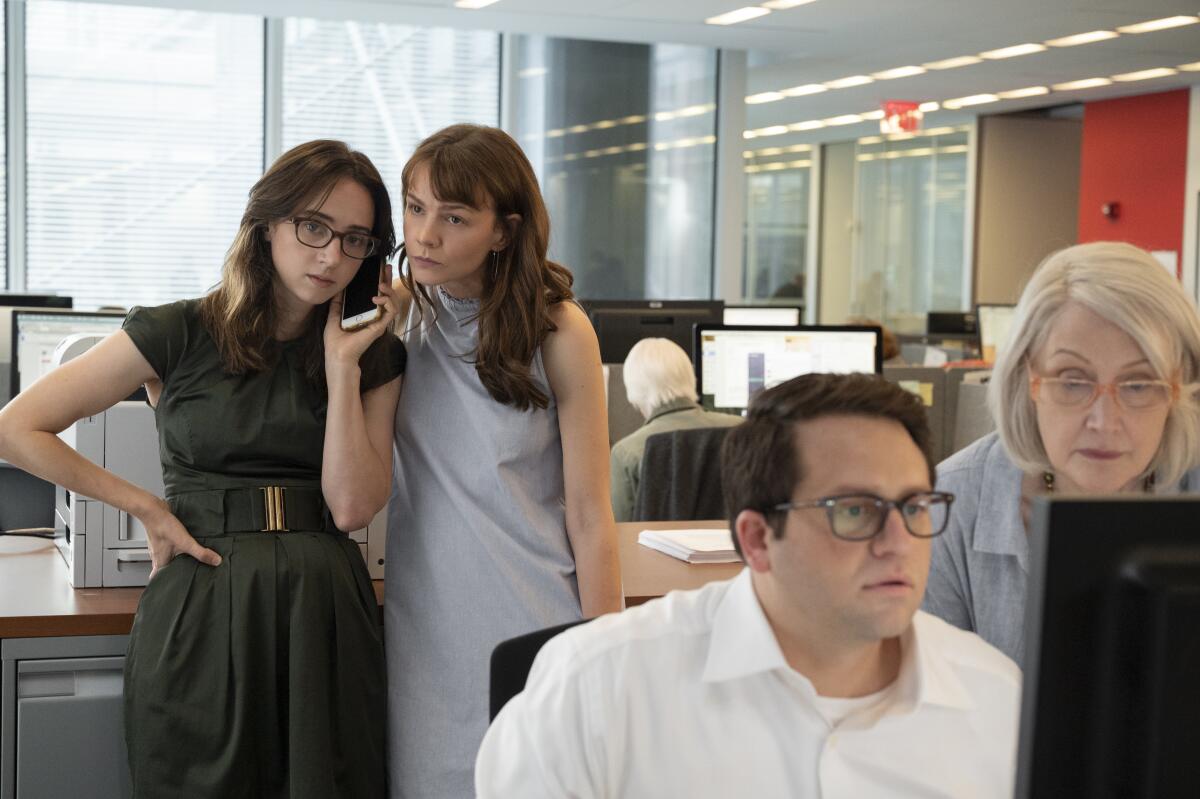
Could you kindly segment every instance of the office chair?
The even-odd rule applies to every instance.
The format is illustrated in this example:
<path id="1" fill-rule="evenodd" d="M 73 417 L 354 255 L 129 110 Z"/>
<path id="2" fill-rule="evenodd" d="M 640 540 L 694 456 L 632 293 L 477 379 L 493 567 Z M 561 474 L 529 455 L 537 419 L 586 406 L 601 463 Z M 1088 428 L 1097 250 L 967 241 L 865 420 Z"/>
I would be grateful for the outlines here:
<path id="1" fill-rule="evenodd" d="M 677 430 L 653 435 L 647 438 L 640 469 L 638 491 L 633 512 L 633 520 L 646 521 L 722 519 L 726 517 L 720 473 L 720 448 L 730 427 L 714 427 Z"/>
<path id="2" fill-rule="evenodd" d="M 537 654 L 543 645 L 556 635 L 585 621 L 578 620 L 525 634 L 499 643 L 493 651 L 490 663 L 490 684 L 489 719 L 493 720 L 508 701 L 523 690 L 530 670 Z"/>

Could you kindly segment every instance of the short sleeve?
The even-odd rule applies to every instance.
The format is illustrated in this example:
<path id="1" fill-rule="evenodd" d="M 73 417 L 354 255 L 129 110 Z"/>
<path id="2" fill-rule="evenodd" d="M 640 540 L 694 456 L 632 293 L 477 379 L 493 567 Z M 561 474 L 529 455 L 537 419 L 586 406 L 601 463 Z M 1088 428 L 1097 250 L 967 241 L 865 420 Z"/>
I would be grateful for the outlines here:
<path id="1" fill-rule="evenodd" d="M 365 392 L 383 385 L 403 374 L 406 366 L 407 356 L 405 345 L 396 335 L 390 332 L 386 332 L 369 347 L 360 360 L 361 373 L 360 391 Z"/>
<path id="2" fill-rule="evenodd" d="M 189 341 L 189 317 L 195 310 L 195 301 L 183 301 L 154 307 L 135 307 L 130 310 L 123 323 L 122 327 L 162 381 L 166 383 L 185 352 Z"/>

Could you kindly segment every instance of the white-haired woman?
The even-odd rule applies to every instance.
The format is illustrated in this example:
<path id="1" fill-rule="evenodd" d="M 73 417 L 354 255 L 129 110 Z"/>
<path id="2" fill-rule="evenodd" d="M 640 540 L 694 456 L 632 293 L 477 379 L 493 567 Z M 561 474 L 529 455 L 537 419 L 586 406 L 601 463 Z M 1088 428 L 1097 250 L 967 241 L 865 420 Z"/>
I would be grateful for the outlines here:
<path id="1" fill-rule="evenodd" d="M 610 488 L 615 519 L 619 522 L 631 520 L 638 491 L 641 461 L 647 438 L 652 435 L 682 429 L 730 426 L 740 423 L 741 417 L 703 410 L 697 402 L 696 379 L 691 360 L 681 347 L 666 338 L 648 338 L 638 342 L 628 353 L 623 368 L 623 378 L 629 402 L 647 419 L 642 427 L 614 444 L 610 458 Z"/>
<path id="2" fill-rule="evenodd" d="M 946 532 L 935 540 L 924 609 L 978 634 L 1021 664 L 1024 656 L 1024 611 L 1029 554 L 1028 537 L 1030 499 L 1047 494 L 1173 493 L 1200 489 L 1200 404 L 1194 391 L 1200 375 L 1200 317 L 1179 283 L 1148 253 L 1129 244 L 1101 242 L 1073 246 L 1049 256 L 1033 275 L 1018 304 L 1008 344 L 997 361 L 988 390 L 988 403 L 998 430 L 939 464 L 937 488 L 957 495 Z"/>

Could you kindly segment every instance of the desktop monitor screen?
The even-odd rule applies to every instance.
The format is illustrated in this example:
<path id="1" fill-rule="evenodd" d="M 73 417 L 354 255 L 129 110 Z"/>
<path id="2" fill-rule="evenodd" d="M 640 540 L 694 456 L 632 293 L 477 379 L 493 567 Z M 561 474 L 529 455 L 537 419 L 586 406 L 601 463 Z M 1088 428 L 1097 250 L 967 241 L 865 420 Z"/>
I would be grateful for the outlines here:
<path id="1" fill-rule="evenodd" d="M 614 364 L 624 363 L 629 350 L 643 338 L 659 337 L 670 339 L 692 356 L 693 326 L 702 323 L 719 323 L 722 317 L 723 301 L 597 300 L 584 300 L 582 303 L 597 333 L 603 363 Z"/>
<path id="2" fill-rule="evenodd" d="M 981 357 L 986 361 L 994 363 L 1001 348 L 1007 343 L 1016 306 L 997 304 L 982 304 L 977 307 L 977 312 Z"/>
<path id="3" fill-rule="evenodd" d="M 975 334 L 977 327 L 977 318 L 973 312 L 948 312 L 930 311 L 927 315 L 927 321 L 926 332 L 931 335 L 946 334 Z"/>
<path id="4" fill-rule="evenodd" d="M 725 305 L 722 322 L 726 325 L 751 326 L 786 326 L 793 327 L 801 324 L 801 308 L 793 306 L 735 306 Z"/>
<path id="5" fill-rule="evenodd" d="M 696 329 L 695 361 L 701 404 L 708 409 L 735 412 L 744 410 L 754 395 L 764 389 L 802 374 L 817 372 L 847 373 L 851 372 L 878 373 L 882 371 L 881 328 L 864 326 L 798 326 L 788 327 L 709 325 L 698 325 Z"/>
<path id="6" fill-rule="evenodd" d="M 68 336 L 78 333 L 108 334 L 120 328 L 126 314 L 102 312 L 64 312 L 25 310 L 14 310 L 12 314 L 12 336 L 11 391 L 13 396 L 27 388 L 50 369 L 51 357 L 59 343 Z"/>
<path id="7" fill-rule="evenodd" d="M 1031 536 L 1025 626 L 1025 666 L 1016 797 L 1086 796 L 1092 799 L 1141 799 L 1200 795 L 1193 736 L 1200 713 L 1200 497 L 1093 498 L 1039 500 Z"/>

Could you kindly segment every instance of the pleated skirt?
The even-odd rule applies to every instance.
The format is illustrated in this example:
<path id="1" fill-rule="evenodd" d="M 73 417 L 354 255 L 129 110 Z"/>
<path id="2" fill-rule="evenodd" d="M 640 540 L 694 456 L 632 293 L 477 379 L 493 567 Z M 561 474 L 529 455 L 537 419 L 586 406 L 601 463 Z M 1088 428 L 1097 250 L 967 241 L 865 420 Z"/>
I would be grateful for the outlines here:
<path id="1" fill-rule="evenodd" d="M 201 537 L 199 542 L 222 555 L 222 565 L 213 568 L 181 555 L 155 574 L 140 600 L 125 661 L 125 732 L 135 799 L 190 797 L 320 799 L 385 796 L 386 681 L 378 606 L 358 547 L 347 536 L 323 532 L 255 533 Z"/>

